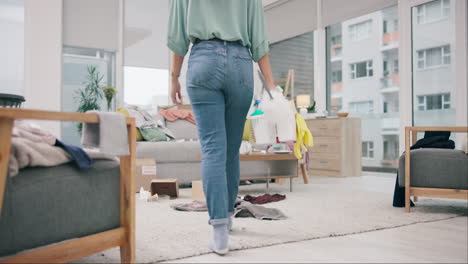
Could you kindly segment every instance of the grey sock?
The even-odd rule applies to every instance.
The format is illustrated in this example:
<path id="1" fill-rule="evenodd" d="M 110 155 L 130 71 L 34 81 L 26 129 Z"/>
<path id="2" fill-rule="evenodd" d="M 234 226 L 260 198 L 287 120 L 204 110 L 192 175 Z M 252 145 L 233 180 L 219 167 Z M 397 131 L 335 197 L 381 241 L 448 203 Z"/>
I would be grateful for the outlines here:
<path id="1" fill-rule="evenodd" d="M 225 254 L 225 250 L 227 253 L 228 247 L 228 241 L 229 237 L 228 228 L 228 224 L 220 224 L 216 225 L 213 225 L 213 233 L 212 250 L 219 254 L 221 253 Z"/>

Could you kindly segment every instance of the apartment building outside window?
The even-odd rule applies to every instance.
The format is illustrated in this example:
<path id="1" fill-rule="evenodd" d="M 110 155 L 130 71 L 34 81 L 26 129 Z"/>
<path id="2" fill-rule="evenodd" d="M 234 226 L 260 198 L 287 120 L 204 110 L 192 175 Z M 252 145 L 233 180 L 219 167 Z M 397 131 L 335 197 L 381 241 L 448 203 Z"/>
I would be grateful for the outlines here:
<path id="1" fill-rule="evenodd" d="M 434 22 L 447 18 L 450 14 L 450 0 L 437 0 L 418 6 L 416 9 L 416 15 L 418 24 L 422 24 Z"/>
<path id="2" fill-rule="evenodd" d="M 368 60 L 368 61 L 350 64 L 350 78 L 353 79 L 369 77 L 373 77 L 373 64 L 372 60 Z"/>
<path id="3" fill-rule="evenodd" d="M 372 32 L 372 20 L 368 20 L 366 21 L 354 24 L 349 26 L 349 36 L 352 41 L 357 41 L 369 38 Z"/>
<path id="4" fill-rule="evenodd" d="M 417 61 L 418 69 L 425 69 L 447 65 L 451 64 L 451 58 L 450 45 L 444 45 L 444 46 L 425 49 L 417 51 Z"/>
<path id="5" fill-rule="evenodd" d="M 374 158 L 374 142 L 370 141 L 364 141 L 366 142 L 362 142 L 362 157 L 365 158 L 370 158 L 370 159 Z"/>
<path id="6" fill-rule="evenodd" d="M 418 111 L 435 110 L 446 109 L 450 109 L 451 102 L 450 101 L 450 94 L 448 93 L 444 93 L 446 94 L 442 94 L 428 95 L 418 96 Z"/>
<path id="7" fill-rule="evenodd" d="M 412 8 L 412 26 L 411 31 L 413 62 L 412 78 L 413 110 L 413 126 L 452 126 L 456 125 L 457 108 L 455 102 L 452 101 L 457 95 L 456 69 L 453 64 L 454 59 L 458 56 L 459 51 L 466 47 L 456 45 L 455 33 L 457 28 L 456 19 L 456 12 L 452 12 L 459 0 L 433 0 Z"/>
<path id="8" fill-rule="evenodd" d="M 373 102 L 371 101 L 367 101 L 363 102 L 352 102 L 349 104 L 350 108 L 349 110 L 355 113 L 371 113 L 374 111 Z"/>
<path id="9" fill-rule="evenodd" d="M 398 152 L 400 127 L 399 126 L 399 72 L 398 61 L 399 47 L 398 14 L 397 5 L 379 11 L 331 25 L 326 28 L 327 44 L 327 109 L 332 116 L 338 111 L 348 111 L 351 118 L 361 118 L 361 136 L 362 142 L 372 142 L 365 143 L 362 162 L 363 170 L 371 171 L 376 170 L 395 171 L 398 165 L 397 157 Z M 336 48 L 340 48 L 341 56 L 336 56 Z"/>

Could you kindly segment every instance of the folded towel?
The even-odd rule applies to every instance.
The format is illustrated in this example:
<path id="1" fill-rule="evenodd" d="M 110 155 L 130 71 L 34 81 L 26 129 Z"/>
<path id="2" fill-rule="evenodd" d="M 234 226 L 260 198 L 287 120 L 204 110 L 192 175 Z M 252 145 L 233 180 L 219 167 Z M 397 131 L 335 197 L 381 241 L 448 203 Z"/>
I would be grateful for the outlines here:
<path id="1" fill-rule="evenodd" d="M 90 111 L 87 113 L 97 113 L 100 121 L 98 124 L 87 123 L 83 124 L 83 128 L 81 141 L 83 146 L 87 148 L 98 148 L 101 153 L 112 155 L 121 156 L 129 155 L 129 146 L 127 129 L 124 115 L 113 112 L 104 112 Z"/>

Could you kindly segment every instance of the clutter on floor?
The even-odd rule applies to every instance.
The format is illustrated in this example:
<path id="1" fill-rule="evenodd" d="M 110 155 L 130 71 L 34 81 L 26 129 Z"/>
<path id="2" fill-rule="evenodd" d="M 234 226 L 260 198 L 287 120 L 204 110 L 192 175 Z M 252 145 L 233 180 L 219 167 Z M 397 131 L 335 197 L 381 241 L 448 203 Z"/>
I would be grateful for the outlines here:
<path id="1" fill-rule="evenodd" d="M 136 192 L 142 187 L 146 190 L 150 190 L 151 186 L 151 181 L 155 179 L 156 179 L 156 163 L 154 159 L 136 159 L 135 192 Z"/>
<path id="2" fill-rule="evenodd" d="M 171 197 L 172 198 L 177 198 L 179 195 L 179 187 L 177 179 L 153 179 L 151 182 L 151 195 L 153 195 L 157 193 L 159 195 L 167 195 Z"/>
<path id="3" fill-rule="evenodd" d="M 208 210 L 206 204 L 206 203 L 207 202 L 194 200 L 190 203 L 178 204 L 171 205 L 171 209 L 172 208 L 178 211 L 188 211 L 199 212 L 206 211 Z"/>
<path id="4" fill-rule="evenodd" d="M 249 202 L 243 201 L 238 203 L 235 208 L 234 217 L 253 217 L 257 219 L 264 220 L 283 220 L 287 218 L 285 214 L 281 210 L 274 208 L 269 208 L 253 204 Z"/>
<path id="5" fill-rule="evenodd" d="M 204 201 L 206 200 L 204 195 L 202 181 L 192 181 L 192 198 L 193 200 Z"/>
<path id="6" fill-rule="evenodd" d="M 276 194 L 272 195 L 268 194 L 263 194 L 265 195 L 257 196 L 245 195 L 243 198 L 244 201 L 247 201 L 253 204 L 265 204 L 267 203 L 280 201 L 286 199 L 286 195 Z"/>

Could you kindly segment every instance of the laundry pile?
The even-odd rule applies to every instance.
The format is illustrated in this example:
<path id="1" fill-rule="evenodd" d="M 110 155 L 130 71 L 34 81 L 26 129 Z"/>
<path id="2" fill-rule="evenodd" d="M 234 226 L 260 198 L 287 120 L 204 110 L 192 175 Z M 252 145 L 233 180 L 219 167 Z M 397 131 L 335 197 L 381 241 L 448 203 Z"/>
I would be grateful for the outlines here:
<path id="1" fill-rule="evenodd" d="M 276 194 L 272 195 L 268 194 L 266 194 L 259 196 L 253 196 L 247 195 L 243 197 L 243 199 L 237 198 L 235 208 L 234 217 L 251 217 L 262 220 L 282 220 L 287 218 L 281 210 L 274 208 L 270 208 L 258 205 L 259 204 L 264 204 L 272 202 L 277 202 L 286 199 L 286 195 Z M 191 203 L 179 204 L 172 205 L 171 207 L 176 210 L 181 211 L 194 211 L 198 212 L 207 211 L 206 202 L 202 201 L 192 201 Z"/>
<path id="2" fill-rule="evenodd" d="M 9 158 L 8 171 L 8 175 L 11 177 L 18 175 L 20 169 L 28 167 L 39 166 L 46 167 L 55 166 L 67 163 L 72 162 L 80 169 L 87 169 L 91 167 L 94 159 L 115 159 L 115 155 L 109 155 L 110 153 L 103 152 L 102 145 L 108 140 L 97 141 L 96 147 L 101 149 L 83 149 L 79 147 L 67 144 L 61 141 L 51 134 L 37 125 L 29 121 L 21 120 L 16 120 L 13 127 L 11 143 L 11 150 Z M 127 137 L 126 132 L 126 125 L 123 123 L 122 137 Z M 88 126 L 84 126 L 84 132 L 89 135 L 92 132 L 85 131 Z M 108 149 L 113 150 L 118 144 L 114 144 Z M 99 138 L 102 132 L 97 131 L 96 138 Z M 114 128 L 113 135 L 117 134 Z M 128 141 L 127 144 L 127 150 L 128 152 Z"/>

